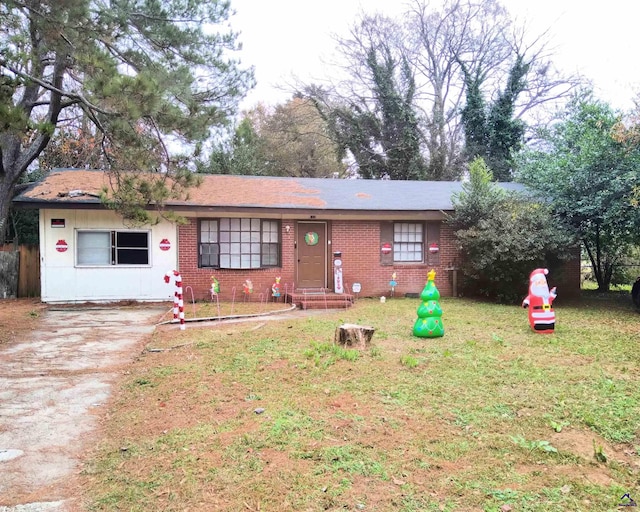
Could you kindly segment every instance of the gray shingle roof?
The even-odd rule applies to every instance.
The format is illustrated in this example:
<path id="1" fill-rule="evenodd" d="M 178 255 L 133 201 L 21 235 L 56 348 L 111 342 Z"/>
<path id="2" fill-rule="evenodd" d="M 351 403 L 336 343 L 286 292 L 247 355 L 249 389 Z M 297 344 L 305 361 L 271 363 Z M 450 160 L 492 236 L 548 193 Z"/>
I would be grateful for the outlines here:
<path id="1" fill-rule="evenodd" d="M 344 180 L 309 178 L 289 178 L 302 185 L 306 188 L 319 190 L 318 195 L 327 204 L 322 209 L 335 210 L 419 211 L 428 210 L 452 210 L 451 196 L 462 191 L 462 181 L 412 181 L 352 179 Z M 500 183 L 501 187 L 511 190 L 524 190 L 523 186 L 515 183 Z M 286 208 L 295 206 L 284 202 L 279 207 Z M 288 178 L 268 178 L 275 180 Z"/>
<path id="2" fill-rule="evenodd" d="M 443 211 L 452 210 L 451 196 L 462 190 L 462 181 L 399 181 L 383 180 L 270 177 L 220 175 L 203 175 L 202 186 L 189 190 L 189 198 L 184 201 L 168 201 L 168 207 L 253 208 L 356 211 Z M 108 181 L 106 173 L 99 171 L 75 170 L 54 170 L 43 181 L 31 186 L 13 200 L 17 203 L 31 203 L 35 207 L 65 207 L 99 205 L 98 195 L 101 189 Z M 514 183 L 501 183 L 500 186 L 508 190 L 524 191 L 524 186 Z"/>

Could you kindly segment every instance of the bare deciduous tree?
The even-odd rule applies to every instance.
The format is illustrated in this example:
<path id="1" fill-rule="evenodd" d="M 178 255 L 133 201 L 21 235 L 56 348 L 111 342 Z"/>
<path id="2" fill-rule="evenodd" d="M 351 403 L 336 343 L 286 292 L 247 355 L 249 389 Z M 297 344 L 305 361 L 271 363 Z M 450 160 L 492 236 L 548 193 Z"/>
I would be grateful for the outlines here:
<path id="1" fill-rule="evenodd" d="M 405 113 L 409 108 L 415 114 L 421 154 L 426 162 L 425 179 L 450 179 L 458 177 L 464 169 L 467 157 L 464 153 L 464 132 L 461 121 L 461 113 L 466 101 L 465 76 L 475 76 L 482 93 L 490 100 L 496 100 L 508 83 L 510 74 L 519 59 L 526 63 L 527 72 L 512 109 L 513 118 L 535 124 L 551 116 L 541 108 L 567 97 L 580 80 L 561 76 L 552 66 L 545 33 L 530 39 L 524 25 L 517 24 L 497 0 L 447 0 L 441 7 L 435 8 L 426 0 L 413 0 L 401 22 L 378 16 L 364 16 L 353 28 L 349 36 L 338 40 L 338 49 L 343 58 L 348 79 L 324 88 L 306 88 L 327 118 L 332 114 L 339 120 L 334 125 L 337 142 L 353 153 L 353 149 L 340 137 L 350 125 L 360 138 L 361 146 L 373 159 L 387 156 L 389 142 L 382 137 L 384 127 L 393 122 L 385 116 L 385 103 L 390 96 L 380 95 L 375 70 L 371 65 L 371 55 L 389 55 L 397 65 L 390 74 L 393 78 L 394 90 L 407 98 Z M 363 158 L 353 155 L 357 162 Z"/>

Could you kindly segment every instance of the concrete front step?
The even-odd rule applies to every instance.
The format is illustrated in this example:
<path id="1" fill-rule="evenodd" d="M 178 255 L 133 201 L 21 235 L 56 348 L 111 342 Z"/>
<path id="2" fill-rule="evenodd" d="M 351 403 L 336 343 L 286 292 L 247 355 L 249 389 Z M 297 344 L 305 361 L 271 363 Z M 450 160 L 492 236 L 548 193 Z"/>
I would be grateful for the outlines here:
<path id="1" fill-rule="evenodd" d="M 309 309 L 345 309 L 350 307 L 354 304 L 352 302 L 343 300 L 327 300 L 326 302 L 314 301 L 301 302 L 296 304 L 299 308 L 304 310 Z"/>
<path id="2" fill-rule="evenodd" d="M 337 294 L 327 291 L 312 289 L 314 290 L 297 290 L 292 293 L 287 294 L 286 301 L 294 304 L 301 309 L 342 309 L 350 307 L 353 303 L 353 296 L 350 294 Z"/>

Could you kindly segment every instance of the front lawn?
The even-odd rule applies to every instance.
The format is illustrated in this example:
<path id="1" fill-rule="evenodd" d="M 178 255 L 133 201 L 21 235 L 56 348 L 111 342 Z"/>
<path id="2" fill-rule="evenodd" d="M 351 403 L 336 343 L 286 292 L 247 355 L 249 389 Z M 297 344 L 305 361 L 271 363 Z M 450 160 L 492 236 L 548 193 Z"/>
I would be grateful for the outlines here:
<path id="1" fill-rule="evenodd" d="M 398 511 L 568 511 L 619 510 L 625 492 L 640 503 L 640 316 L 627 301 L 592 296 L 571 304 L 556 299 L 557 332 L 544 336 L 530 331 L 526 310 L 447 297 L 441 301 L 446 332 L 444 338 L 426 339 L 411 336 L 420 299 L 359 300 L 352 309 L 282 320 L 253 319 L 248 322 L 218 325 L 191 323 L 181 332 L 173 325 L 159 327 L 148 346 L 114 394 L 102 442 L 84 468 L 82 479 L 87 511 L 310 511 L 333 510 Z M 372 348 L 362 352 L 333 346 L 334 329 L 343 322 L 375 326 Z"/>

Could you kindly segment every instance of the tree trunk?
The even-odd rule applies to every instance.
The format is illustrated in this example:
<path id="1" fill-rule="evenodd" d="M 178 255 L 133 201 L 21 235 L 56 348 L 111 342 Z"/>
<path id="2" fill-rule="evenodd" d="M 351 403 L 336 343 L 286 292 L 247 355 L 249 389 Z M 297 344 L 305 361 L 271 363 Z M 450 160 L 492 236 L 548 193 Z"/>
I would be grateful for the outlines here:
<path id="1" fill-rule="evenodd" d="M 342 345 L 346 347 L 351 347 L 361 349 L 365 349 L 370 345 L 375 329 L 369 326 L 364 326 L 353 324 L 343 324 L 336 328 L 334 339 L 334 343 Z"/>
<path id="2" fill-rule="evenodd" d="M 598 285 L 597 291 L 601 292 L 608 292 L 610 287 L 611 277 L 611 272 L 607 273 L 606 269 L 608 264 L 602 262 L 602 256 L 600 246 L 599 231 L 597 229 L 595 245 L 595 250 L 592 249 L 587 242 L 583 238 L 583 243 L 586 250 L 593 269 L 594 276 Z"/>
<path id="3" fill-rule="evenodd" d="M 0 246 L 4 243 L 8 227 L 7 222 L 15 185 L 12 184 L 10 179 L 0 174 Z"/>
<path id="4" fill-rule="evenodd" d="M 16 246 L 13 251 L 0 251 L 0 299 L 16 299 L 18 292 L 19 264 L 19 253 Z"/>

